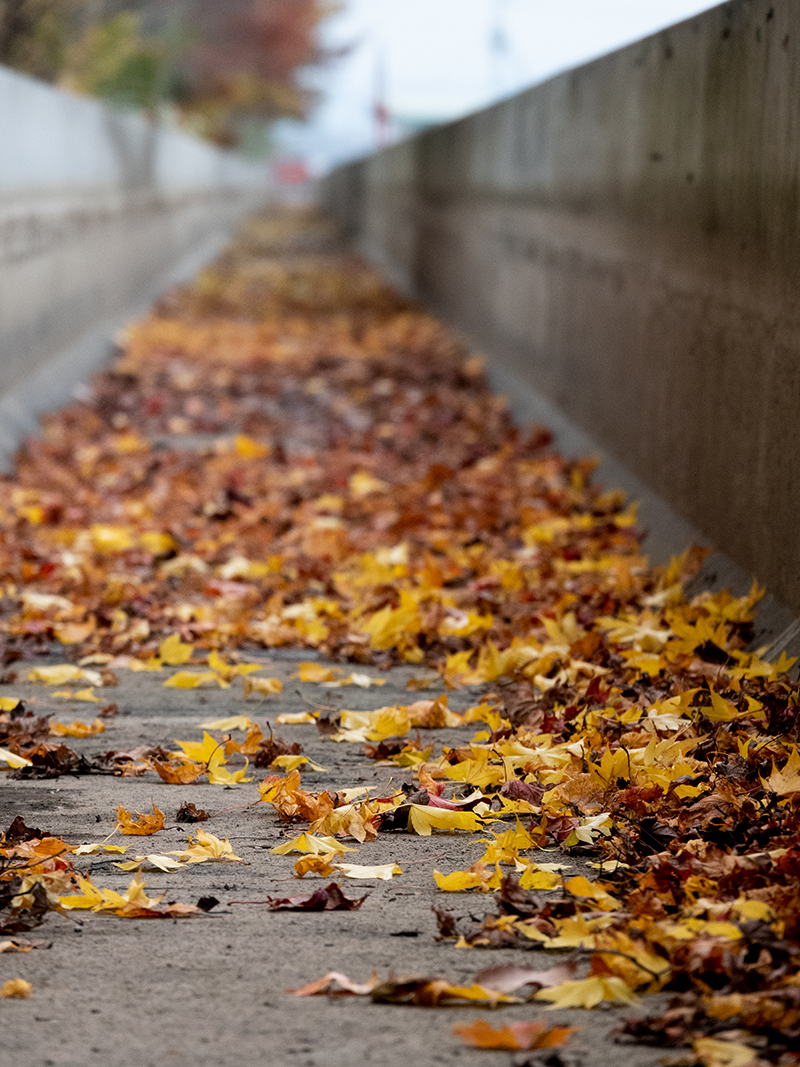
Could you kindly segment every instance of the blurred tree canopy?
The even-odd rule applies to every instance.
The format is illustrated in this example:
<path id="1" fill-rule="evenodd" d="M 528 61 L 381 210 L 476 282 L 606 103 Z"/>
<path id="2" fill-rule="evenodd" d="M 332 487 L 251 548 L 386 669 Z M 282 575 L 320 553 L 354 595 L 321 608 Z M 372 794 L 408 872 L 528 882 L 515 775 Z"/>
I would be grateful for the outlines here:
<path id="1" fill-rule="evenodd" d="M 318 43 L 318 23 L 339 8 L 338 0 L 83 0 L 0 0 L 0 63 L 78 91 L 98 96 L 120 106 L 151 110 L 168 109 L 185 126 L 222 144 L 240 144 L 249 128 L 277 117 L 305 117 L 315 97 L 302 83 L 302 70 L 332 58 Z"/>

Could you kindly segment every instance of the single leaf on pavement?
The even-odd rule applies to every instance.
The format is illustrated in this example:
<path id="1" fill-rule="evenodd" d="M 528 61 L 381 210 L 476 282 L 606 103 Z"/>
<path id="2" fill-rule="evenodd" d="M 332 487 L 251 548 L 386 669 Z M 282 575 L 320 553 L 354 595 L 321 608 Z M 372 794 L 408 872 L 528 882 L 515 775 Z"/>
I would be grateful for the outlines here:
<path id="1" fill-rule="evenodd" d="M 209 861 L 246 863 L 241 858 L 235 855 L 228 839 L 223 840 L 202 829 L 198 829 L 196 839 L 188 836 L 188 848 L 170 853 L 178 856 L 181 861 L 191 864 L 200 863 Z"/>
<path id="2" fill-rule="evenodd" d="M 33 990 L 32 984 L 21 978 L 7 980 L 0 989 L 0 996 L 7 998 L 16 998 L 25 999 L 29 998 Z"/>
<path id="3" fill-rule="evenodd" d="M 555 965 L 551 968 L 540 970 L 512 963 L 501 964 L 483 969 L 475 977 L 475 982 L 499 992 L 512 993 L 526 985 L 534 985 L 540 988 L 549 988 L 573 979 L 577 969 L 577 963 L 569 962 Z"/>
<path id="4" fill-rule="evenodd" d="M 155 869 L 168 873 L 181 868 L 186 865 L 167 856 L 158 854 L 148 854 L 135 857 L 131 860 L 112 864 L 119 869 L 128 872 L 145 868 Z"/>
<path id="5" fill-rule="evenodd" d="M 102 734 L 105 730 L 105 723 L 100 719 L 96 719 L 91 723 L 87 724 L 76 720 L 70 724 L 56 723 L 50 723 L 50 734 L 53 736 L 66 736 L 80 738 Z"/>
<path id="6" fill-rule="evenodd" d="M 253 724 L 247 715 L 235 715 L 229 717 L 215 720 L 207 721 L 198 724 L 198 729 L 209 730 L 214 730 L 228 732 L 232 730 L 238 730 L 247 731 Z"/>
<path id="7" fill-rule="evenodd" d="M 244 698 L 247 699 L 251 693 L 256 693 L 262 696 L 266 696 L 279 695 L 283 689 L 283 684 L 280 679 L 271 677 L 267 678 L 260 678 L 246 677 L 244 680 Z"/>
<path id="8" fill-rule="evenodd" d="M 195 781 L 206 772 L 206 765 L 187 759 L 172 759 L 168 761 L 153 760 L 152 766 L 162 780 L 169 784 L 188 784 Z"/>
<path id="9" fill-rule="evenodd" d="M 120 832 L 126 835 L 136 835 L 145 836 L 154 834 L 164 828 L 165 820 L 164 814 L 153 804 L 153 814 L 150 815 L 136 811 L 127 812 L 120 803 L 117 812 L 117 819 Z"/>
<path id="10" fill-rule="evenodd" d="M 159 656 L 162 662 L 168 666 L 179 666 L 190 661 L 193 651 L 193 645 L 182 643 L 179 634 L 172 634 L 160 643 L 159 648 Z"/>
<path id="11" fill-rule="evenodd" d="M 301 878 L 308 874 L 313 874 L 323 877 L 336 876 L 336 869 L 332 861 L 338 857 L 339 853 L 323 853 L 325 854 L 303 856 L 294 863 L 294 872 L 297 877 Z"/>
<path id="12" fill-rule="evenodd" d="M 339 910 L 355 910 L 361 907 L 367 897 L 366 895 L 360 898 L 347 898 L 336 883 L 332 883 L 326 887 L 319 889 L 309 896 L 297 896 L 282 898 L 267 898 L 271 911 L 292 910 L 326 911 Z"/>
<path id="13" fill-rule="evenodd" d="M 342 863 L 338 863 L 335 868 L 346 877 L 353 879 L 367 879 L 390 880 L 394 875 L 403 873 L 400 867 L 397 863 L 390 863 L 370 866 Z"/>
<path id="14" fill-rule="evenodd" d="M 274 854 L 284 855 L 292 852 L 318 854 L 341 852 L 357 852 L 358 850 L 344 844 L 334 837 L 326 836 L 317 836 L 305 832 L 270 850 Z"/>
<path id="15" fill-rule="evenodd" d="M 354 983 L 345 975 L 340 972 L 331 971 L 319 979 L 300 988 L 286 990 L 287 993 L 297 996 L 312 996 L 316 995 L 343 996 L 353 995 L 360 996 L 368 996 L 379 980 L 374 972 L 372 978 L 366 983 Z"/>
<path id="16" fill-rule="evenodd" d="M 567 1042 L 571 1034 L 575 1032 L 575 1028 L 567 1027 L 547 1028 L 545 1023 L 520 1021 L 510 1023 L 496 1029 L 486 1021 L 479 1019 L 470 1024 L 454 1026 L 452 1033 L 474 1047 L 497 1050 L 528 1050 L 561 1047 Z"/>

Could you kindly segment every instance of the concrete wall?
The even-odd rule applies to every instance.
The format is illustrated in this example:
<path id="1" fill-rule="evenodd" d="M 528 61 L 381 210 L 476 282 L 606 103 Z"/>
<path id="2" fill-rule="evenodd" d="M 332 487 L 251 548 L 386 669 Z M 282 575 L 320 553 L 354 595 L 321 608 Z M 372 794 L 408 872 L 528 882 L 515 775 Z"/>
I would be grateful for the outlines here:
<path id="1" fill-rule="evenodd" d="M 800 610 L 800 0 L 736 0 L 457 122 L 437 129 L 334 172 L 324 186 L 327 203 L 365 250 L 401 282 L 484 346 L 494 362 L 544 395 L 789 606 Z"/>
<path id="2" fill-rule="evenodd" d="M 8 454 L 22 431 L 31 428 L 31 412 L 61 400 L 64 386 L 80 379 L 91 365 L 108 352 L 108 339 L 114 327 L 179 273 L 202 264 L 224 241 L 243 214 L 267 199 L 267 166 L 253 164 L 180 133 L 159 127 L 136 115 L 118 113 L 97 102 L 65 93 L 0 67 L 0 454 Z"/>

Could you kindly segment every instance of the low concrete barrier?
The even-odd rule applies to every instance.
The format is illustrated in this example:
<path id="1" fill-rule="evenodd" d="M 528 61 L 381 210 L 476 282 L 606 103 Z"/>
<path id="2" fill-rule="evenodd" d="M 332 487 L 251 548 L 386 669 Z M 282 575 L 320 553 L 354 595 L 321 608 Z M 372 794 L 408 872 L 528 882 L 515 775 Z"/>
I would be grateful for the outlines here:
<path id="1" fill-rule="evenodd" d="M 176 277 L 198 268 L 219 248 L 243 214 L 264 202 L 268 194 L 266 165 L 250 163 L 179 132 L 163 128 L 138 115 L 122 114 L 91 100 L 69 94 L 0 67 L 0 462 L 15 446 L 21 434 L 33 428 L 32 413 L 55 403 L 109 351 L 108 341 L 116 326 Z"/>
<path id="2" fill-rule="evenodd" d="M 793 610 L 800 610 L 800 44 L 800 0 L 736 0 L 463 119 L 341 168 L 325 180 L 325 203 L 365 251 L 397 280 L 478 342 L 507 377 L 534 387 Z"/>

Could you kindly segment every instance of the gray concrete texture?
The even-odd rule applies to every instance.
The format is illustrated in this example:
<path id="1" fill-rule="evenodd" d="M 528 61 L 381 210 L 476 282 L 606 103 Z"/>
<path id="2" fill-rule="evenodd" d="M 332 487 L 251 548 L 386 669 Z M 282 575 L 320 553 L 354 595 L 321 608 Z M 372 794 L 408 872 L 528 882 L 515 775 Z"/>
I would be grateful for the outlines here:
<path id="1" fill-rule="evenodd" d="M 0 796 L 0 825 L 6 827 L 15 815 L 74 844 L 101 841 L 114 830 L 117 805 L 149 812 L 153 801 L 166 815 L 166 828 L 152 837 L 114 837 L 110 843 L 129 844 L 128 856 L 180 849 L 198 826 L 229 842 L 248 866 L 207 862 L 168 874 L 146 873 L 148 893 L 191 904 L 210 894 L 221 901 L 209 914 L 178 920 L 131 920 L 76 911 L 81 927 L 56 914 L 28 936 L 52 941 L 52 948 L 0 955 L 0 984 L 20 976 L 34 985 L 28 1000 L 1 1000 L 0 1062 L 20 1067 L 161 1067 L 166 1064 L 218 1067 L 231 1064 L 310 1067 L 434 1067 L 443 1063 L 487 1067 L 512 1063 L 511 1054 L 472 1049 L 451 1033 L 453 1025 L 484 1017 L 497 1027 L 516 1019 L 580 1027 L 565 1050 L 575 1067 L 655 1067 L 665 1050 L 614 1044 L 609 1033 L 624 1018 L 645 1013 L 645 1006 L 551 1011 L 540 1001 L 492 1010 L 479 1007 L 426 1008 L 372 1004 L 365 998 L 297 998 L 286 993 L 335 969 L 362 983 L 374 972 L 441 976 L 466 985 L 483 968 L 507 961 L 544 969 L 565 958 L 557 953 L 455 949 L 453 941 L 437 942 L 433 904 L 463 916 L 493 911 L 493 897 L 439 892 L 430 872 L 462 869 L 482 855 L 481 834 L 435 834 L 428 838 L 404 833 L 383 833 L 343 859 L 358 864 L 399 863 L 403 872 L 388 882 L 339 879 L 346 897 L 369 897 L 357 912 L 270 912 L 265 905 L 229 903 L 314 892 L 332 880 L 291 875 L 296 856 L 274 856 L 269 850 L 301 831 L 282 822 L 268 805 L 250 806 L 267 771 L 257 770 L 254 782 L 227 787 L 165 785 L 150 772 L 145 778 L 84 777 L 37 781 L 4 781 Z M 243 702 L 241 681 L 231 689 L 175 690 L 161 685 L 169 675 L 119 672 L 120 686 L 97 691 L 103 700 L 115 700 L 120 709 L 101 736 L 65 742 L 85 754 L 157 743 L 175 750 L 175 740 L 202 740 L 199 722 L 245 712 L 264 728 L 281 714 L 332 702 L 357 711 L 442 694 L 441 686 L 422 694 L 409 693 L 404 683 L 421 669 L 404 667 L 377 675 L 388 680 L 384 688 L 331 690 L 291 679 L 299 661 L 316 657 L 302 650 L 255 657 L 286 684 L 280 698 Z M 337 744 L 320 736 L 314 726 L 274 726 L 279 737 L 300 742 L 309 756 L 328 770 L 303 775 L 303 788 L 314 791 L 366 785 L 374 796 L 390 782 L 411 781 L 409 772 L 373 764 L 359 744 Z M 91 720 L 99 706 L 54 700 L 44 686 L 15 683 L 2 691 L 25 697 L 30 711 L 55 714 L 58 721 Z M 77 868 L 90 871 L 94 885 L 124 891 L 133 877 L 112 866 L 123 857 L 97 854 L 75 859 Z M 478 727 L 421 732 L 427 743 L 465 744 Z M 212 813 L 211 820 L 192 826 L 177 824 L 174 815 L 185 800 Z M 450 693 L 450 706 L 458 711 L 479 700 L 476 690 Z M 552 853 L 547 860 L 571 863 L 570 874 L 592 874 L 579 859 Z M 651 1012 L 668 999 L 660 995 L 646 998 Z M 18 670 L 22 679 L 33 662 Z"/>
<path id="2" fill-rule="evenodd" d="M 507 380 L 533 387 L 660 495 L 687 521 L 796 612 L 800 605 L 800 419 L 800 217 L 798 213 L 800 146 L 800 0 L 735 0 L 450 125 L 437 128 L 339 170 L 326 179 L 325 202 L 367 254 L 400 283 L 483 346 Z"/>
<path id="3" fill-rule="evenodd" d="M 42 392 L 38 410 L 53 403 L 53 388 L 74 384 L 74 353 L 59 365 L 57 357 L 80 342 L 84 354 L 92 347 L 97 361 L 107 355 L 112 331 L 167 285 L 182 262 L 208 257 L 226 240 L 241 217 L 268 198 L 267 165 L 253 163 L 135 114 L 119 113 L 98 102 L 67 93 L 0 67 L 0 399 L 4 428 L 0 436 L 0 452 L 6 453 L 18 441 L 17 424 L 23 422 L 30 388 L 31 375 L 44 369 L 51 388 Z M 102 325 L 105 343 L 98 345 L 93 336 Z"/>

